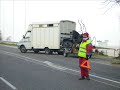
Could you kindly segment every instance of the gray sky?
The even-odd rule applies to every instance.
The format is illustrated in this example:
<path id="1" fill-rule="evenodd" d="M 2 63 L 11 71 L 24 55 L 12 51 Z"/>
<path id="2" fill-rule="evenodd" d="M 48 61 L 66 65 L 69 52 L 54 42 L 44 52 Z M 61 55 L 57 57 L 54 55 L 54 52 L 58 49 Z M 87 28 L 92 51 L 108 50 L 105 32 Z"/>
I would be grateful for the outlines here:
<path id="1" fill-rule="evenodd" d="M 103 40 L 101 41 L 108 40 L 109 40 L 109 46 L 118 46 L 120 42 L 120 6 L 113 6 L 112 9 L 108 10 L 105 14 L 105 12 L 112 4 L 107 5 L 102 3 L 105 0 L 69 0 L 63 0 L 59 1 L 51 0 L 26 0 L 26 3 L 25 0 L 14 0 L 14 3 L 13 0 L 0 0 L 0 6 L 1 28 L 0 26 L 3 35 L 3 39 L 6 40 L 7 37 L 11 36 L 11 40 L 14 41 L 19 41 L 22 37 L 22 36 L 26 31 L 29 24 L 35 22 L 57 21 L 64 20 L 70 20 L 75 21 L 77 26 L 76 30 L 79 31 L 80 31 L 78 21 L 78 19 L 83 21 L 86 26 L 88 34 L 89 32 L 91 36 L 92 37 L 96 37 L 97 40 Z"/>

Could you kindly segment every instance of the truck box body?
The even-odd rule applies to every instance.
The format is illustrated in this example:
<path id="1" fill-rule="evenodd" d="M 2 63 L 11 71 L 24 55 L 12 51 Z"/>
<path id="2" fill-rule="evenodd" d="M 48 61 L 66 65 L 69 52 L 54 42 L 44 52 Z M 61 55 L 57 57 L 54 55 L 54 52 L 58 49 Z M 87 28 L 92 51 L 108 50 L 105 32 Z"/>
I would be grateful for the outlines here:
<path id="1" fill-rule="evenodd" d="M 58 26 L 53 26 L 55 27 L 51 27 L 47 28 L 48 27 L 34 28 L 33 26 L 32 35 L 31 41 L 32 47 L 37 48 L 44 49 L 42 48 L 48 47 L 50 49 L 59 49 L 60 47 L 60 33 L 59 35 L 60 31 Z"/>

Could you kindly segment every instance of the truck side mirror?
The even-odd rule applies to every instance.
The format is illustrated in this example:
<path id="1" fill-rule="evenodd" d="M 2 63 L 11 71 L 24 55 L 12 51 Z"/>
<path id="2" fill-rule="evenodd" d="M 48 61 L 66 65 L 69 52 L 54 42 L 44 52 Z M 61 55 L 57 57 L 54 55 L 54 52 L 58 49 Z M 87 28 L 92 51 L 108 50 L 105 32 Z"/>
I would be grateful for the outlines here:
<path id="1" fill-rule="evenodd" d="M 24 38 L 25 38 L 24 34 L 23 37 Z"/>

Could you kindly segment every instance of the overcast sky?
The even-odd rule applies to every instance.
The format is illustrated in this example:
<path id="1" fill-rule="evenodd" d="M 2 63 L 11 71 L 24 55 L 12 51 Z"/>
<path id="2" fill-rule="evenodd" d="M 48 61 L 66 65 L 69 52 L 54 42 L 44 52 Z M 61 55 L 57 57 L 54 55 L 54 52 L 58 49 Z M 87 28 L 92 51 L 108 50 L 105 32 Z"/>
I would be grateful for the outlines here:
<path id="1" fill-rule="evenodd" d="M 110 8 L 112 4 L 106 5 L 108 4 L 101 3 L 106 0 L 60 0 L 62 1 L 56 0 L 58 1 L 52 0 L 25 0 L 14 0 L 14 3 L 13 0 L 0 0 L 0 22 L 1 26 L 0 28 L 2 32 L 3 39 L 6 40 L 6 38 L 10 36 L 12 41 L 19 41 L 27 30 L 29 24 L 35 22 L 57 21 L 64 20 L 70 20 L 75 21 L 77 26 L 76 30 L 79 31 L 80 31 L 78 21 L 78 19 L 83 21 L 86 26 L 87 30 L 91 37 L 96 37 L 97 40 L 102 40 L 100 41 L 109 40 L 109 46 L 120 46 L 120 6 L 114 6 L 109 10 L 106 13 L 106 10 Z"/>

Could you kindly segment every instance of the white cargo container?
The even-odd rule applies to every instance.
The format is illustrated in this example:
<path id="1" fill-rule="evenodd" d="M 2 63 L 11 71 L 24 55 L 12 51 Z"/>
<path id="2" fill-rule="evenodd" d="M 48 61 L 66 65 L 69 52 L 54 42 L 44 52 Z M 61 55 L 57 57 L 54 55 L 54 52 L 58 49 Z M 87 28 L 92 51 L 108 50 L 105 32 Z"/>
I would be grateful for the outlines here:
<path id="1" fill-rule="evenodd" d="M 24 53 L 28 50 L 32 50 L 36 53 L 39 53 L 37 52 L 45 50 L 45 53 L 48 54 L 53 52 L 54 51 L 60 53 L 58 54 L 62 54 L 65 47 L 64 46 L 66 45 L 63 45 L 63 40 L 67 39 L 71 39 L 73 37 L 71 36 L 72 32 L 76 29 L 76 23 L 72 21 L 66 20 L 61 20 L 63 21 L 55 22 L 39 23 L 30 24 L 28 28 L 28 30 L 23 38 L 20 42 L 17 43 L 18 47 L 22 53 Z M 65 44 L 69 44 L 68 43 L 70 44 L 71 43 L 69 42 Z"/>

